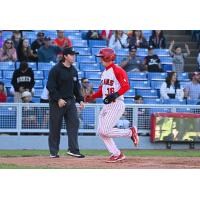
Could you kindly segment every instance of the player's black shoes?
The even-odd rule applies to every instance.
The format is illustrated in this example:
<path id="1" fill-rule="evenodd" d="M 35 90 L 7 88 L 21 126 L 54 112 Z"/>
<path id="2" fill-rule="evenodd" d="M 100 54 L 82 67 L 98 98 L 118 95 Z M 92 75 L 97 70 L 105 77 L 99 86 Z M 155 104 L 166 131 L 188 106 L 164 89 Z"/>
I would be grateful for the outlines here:
<path id="1" fill-rule="evenodd" d="M 77 153 L 75 153 L 68 151 L 67 154 L 74 157 L 79 158 L 84 158 L 85 156 L 79 152 Z"/>

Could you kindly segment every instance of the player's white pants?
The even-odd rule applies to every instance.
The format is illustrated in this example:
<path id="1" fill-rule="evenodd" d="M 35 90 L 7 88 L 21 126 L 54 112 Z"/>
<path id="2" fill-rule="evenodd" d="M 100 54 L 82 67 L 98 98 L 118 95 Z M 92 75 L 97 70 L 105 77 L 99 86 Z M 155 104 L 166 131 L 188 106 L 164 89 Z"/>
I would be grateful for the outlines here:
<path id="1" fill-rule="evenodd" d="M 100 113 L 99 118 L 98 128 L 98 132 L 101 138 L 105 144 L 109 152 L 114 155 L 119 155 L 120 153 L 120 151 L 116 146 L 113 139 L 111 138 L 122 137 L 131 137 L 132 133 L 130 129 L 123 129 L 113 128 L 116 124 L 117 122 L 123 114 L 125 110 L 125 106 L 123 101 L 121 100 L 116 100 L 116 102 L 109 104 L 104 105 Z"/>

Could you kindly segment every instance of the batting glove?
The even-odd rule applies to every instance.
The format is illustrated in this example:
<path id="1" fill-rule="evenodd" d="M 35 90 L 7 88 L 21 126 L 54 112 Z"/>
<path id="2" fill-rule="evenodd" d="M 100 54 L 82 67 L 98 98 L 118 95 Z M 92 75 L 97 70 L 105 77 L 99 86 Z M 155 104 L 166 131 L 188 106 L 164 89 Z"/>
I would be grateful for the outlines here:
<path id="1" fill-rule="evenodd" d="M 111 102 L 116 101 L 114 100 L 120 96 L 118 92 L 114 92 L 116 93 L 113 93 L 107 96 L 103 101 L 104 104 L 110 104 Z"/>

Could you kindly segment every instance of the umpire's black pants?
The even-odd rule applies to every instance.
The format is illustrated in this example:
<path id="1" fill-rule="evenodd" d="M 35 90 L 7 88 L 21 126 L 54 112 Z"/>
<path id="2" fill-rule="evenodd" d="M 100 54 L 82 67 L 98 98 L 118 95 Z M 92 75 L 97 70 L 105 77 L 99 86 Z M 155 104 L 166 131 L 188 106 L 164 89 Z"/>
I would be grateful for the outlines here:
<path id="1" fill-rule="evenodd" d="M 48 143 L 49 141 L 49 146 L 50 154 L 54 155 L 58 154 L 59 150 L 60 138 L 60 133 L 62 124 L 63 116 L 66 124 L 66 128 L 68 136 L 68 150 L 74 153 L 79 153 L 78 138 L 79 121 L 77 113 L 77 109 L 75 104 L 75 100 L 68 100 L 66 105 L 60 109 L 57 102 L 51 102 L 49 103 L 50 107 L 50 112 L 49 131 L 49 138 Z"/>

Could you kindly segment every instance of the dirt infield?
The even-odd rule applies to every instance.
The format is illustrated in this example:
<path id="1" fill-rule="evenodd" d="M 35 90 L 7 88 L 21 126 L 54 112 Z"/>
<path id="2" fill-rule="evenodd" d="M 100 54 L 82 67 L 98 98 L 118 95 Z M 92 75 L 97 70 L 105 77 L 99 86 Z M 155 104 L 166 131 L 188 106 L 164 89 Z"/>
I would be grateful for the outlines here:
<path id="1" fill-rule="evenodd" d="M 55 168 L 62 169 L 60 168 L 77 169 L 115 169 L 182 169 L 186 168 L 190 169 L 195 168 L 200 168 L 200 157 L 162 157 L 158 156 L 150 157 L 128 156 L 125 160 L 118 163 L 106 163 L 105 161 L 108 157 L 98 156 L 88 156 L 84 159 L 74 158 L 67 156 L 63 156 L 59 158 L 53 159 L 48 157 L 40 156 L 39 157 L 35 156 L 36 157 L 0 157 L 0 164 L 14 164 L 20 166 L 34 167 Z"/>

